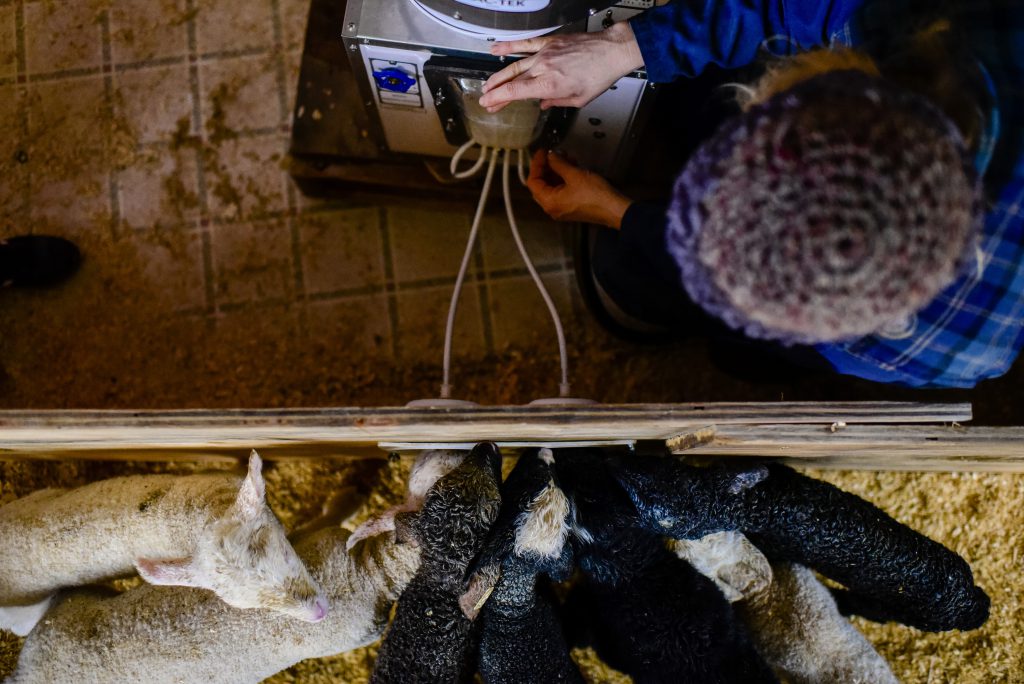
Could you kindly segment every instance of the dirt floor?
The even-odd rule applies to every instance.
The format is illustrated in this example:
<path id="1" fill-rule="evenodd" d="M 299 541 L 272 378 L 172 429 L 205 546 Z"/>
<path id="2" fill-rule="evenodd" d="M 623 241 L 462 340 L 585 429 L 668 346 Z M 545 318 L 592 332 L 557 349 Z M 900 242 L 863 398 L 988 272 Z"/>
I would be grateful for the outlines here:
<path id="1" fill-rule="evenodd" d="M 0 1 L 0 125 L 10 132 L 0 143 L 0 238 L 27 232 L 59 234 L 77 241 L 86 257 L 80 272 L 65 286 L 46 292 L 0 291 L 0 409 L 263 407 L 394 405 L 436 394 L 440 382 L 439 339 L 448 294 L 468 228 L 472 206 L 439 198 L 424 203 L 379 196 L 322 203 L 301 197 L 283 169 L 307 0 L 61 0 Z M 857 621 L 905 682 L 914 684 L 1024 682 L 1024 476 L 953 474 L 825 473 L 823 477 L 874 502 L 893 516 L 965 555 L 994 602 L 988 625 L 970 634 L 933 634 Z M 1024 425 L 1024 364 L 970 392 L 914 392 L 838 378 L 786 376 L 752 383 L 719 369 L 708 342 L 692 338 L 664 348 L 621 343 L 598 329 L 585 312 L 572 280 L 567 238 L 560 228 L 535 218 L 524 220 L 528 243 L 567 320 L 574 394 L 607 402 L 870 400 L 972 401 L 978 424 Z M 500 213 L 489 214 L 460 317 L 454 380 L 457 395 L 487 404 L 521 403 L 557 392 L 557 358 L 543 309 L 502 233 Z M 379 510 L 399 495 L 402 464 L 269 463 L 267 475 L 271 504 L 288 527 L 312 517 L 333 491 L 352 482 L 373 493 L 360 515 Z M 188 471 L 189 464 L 4 462 L 0 464 L 0 503 L 43 487 L 70 486 L 129 472 Z M 367 679 L 373 648 L 334 658 L 301 663 L 270 682 L 361 682 Z M 0 677 L 11 672 L 20 641 L 0 633 Z M 585 653 L 577 654 L 592 682 L 623 682 Z M 761 370 L 775 370 L 774 361 L 760 360 Z"/>

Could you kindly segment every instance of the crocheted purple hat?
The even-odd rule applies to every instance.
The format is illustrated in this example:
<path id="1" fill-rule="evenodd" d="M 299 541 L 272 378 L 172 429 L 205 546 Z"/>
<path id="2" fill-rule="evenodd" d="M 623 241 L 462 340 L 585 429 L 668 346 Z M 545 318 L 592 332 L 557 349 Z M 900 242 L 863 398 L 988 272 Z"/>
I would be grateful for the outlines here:
<path id="1" fill-rule="evenodd" d="M 678 178 L 668 216 L 667 247 L 681 268 L 683 283 L 690 296 L 707 311 L 751 337 L 806 344 L 833 342 L 867 335 L 922 308 L 955 279 L 971 253 L 981 216 L 980 187 L 958 128 L 926 99 L 859 71 L 838 71 L 811 78 L 728 122 L 696 152 Z"/>

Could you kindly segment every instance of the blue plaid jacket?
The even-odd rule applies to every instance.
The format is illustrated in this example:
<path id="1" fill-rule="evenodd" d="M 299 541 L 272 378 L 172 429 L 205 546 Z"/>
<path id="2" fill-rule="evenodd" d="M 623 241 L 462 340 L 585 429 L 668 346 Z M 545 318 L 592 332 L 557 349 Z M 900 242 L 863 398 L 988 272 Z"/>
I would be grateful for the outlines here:
<path id="1" fill-rule="evenodd" d="M 986 75 L 995 102 L 977 164 L 984 174 L 988 208 L 973 267 L 916 315 L 889 330 L 849 342 L 815 347 L 839 372 L 875 381 L 918 387 L 973 387 L 977 382 L 1003 374 L 1010 368 L 1024 344 L 1024 0 L 966 0 L 955 21 Z M 858 45 L 878 27 L 897 25 L 909 10 L 907 0 L 764 0 L 746 3 L 736 0 L 679 0 L 630 21 L 652 80 L 661 82 L 700 73 L 708 63 L 733 68 L 751 63 L 765 47 L 777 54 L 829 44 Z"/>

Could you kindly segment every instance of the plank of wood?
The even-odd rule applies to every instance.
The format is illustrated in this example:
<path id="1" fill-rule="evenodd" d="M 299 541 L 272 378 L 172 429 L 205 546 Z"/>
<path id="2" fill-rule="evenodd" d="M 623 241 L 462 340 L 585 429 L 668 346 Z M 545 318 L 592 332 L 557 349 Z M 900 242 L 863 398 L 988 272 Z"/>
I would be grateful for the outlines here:
<path id="1" fill-rule="evenodd" d="M 970 404 L 860 403 L 752 403 L 499 407 L 481 407 L 450 409 L 414 408 L 361 408 L 134 411 L 0 411 L 0 455 L 85 457 L 88 452 L 97 457 L 123 452 L 186 451 L 203 454 L 231 450 L 283 448 L 315 454 L 371 447 L 380 442 L 558 441 L 629 440 L 663 440 L 703 425 L 799 423 L 826 424 L 841 420 L 850 423 L 897 423 L 969 421 Z"/>
<path id="2" fill-rule="evenodd" d="M 678 448 L 675 453 L 696 455 L 778 457 L 793 465 L 838 469 L 871 470 L 1024 472 L 1024 427 L 985 427 L 905 425 L 822 425 L 718 425 L 704 428 L 714 436 L 690 449 Z"/>

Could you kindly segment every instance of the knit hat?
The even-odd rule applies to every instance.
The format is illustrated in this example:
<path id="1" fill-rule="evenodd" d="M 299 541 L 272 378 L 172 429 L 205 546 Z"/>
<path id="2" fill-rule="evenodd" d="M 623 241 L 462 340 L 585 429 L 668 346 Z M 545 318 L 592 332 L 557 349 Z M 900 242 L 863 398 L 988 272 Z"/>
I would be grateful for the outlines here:
<path id="1" fill-rule="evenodd" d="M 867 335 L 924 307 L 962 271 L 975 239 L 981 216 L 980 187 L 958 128 L 928 100 L 863 72 L 843 70 L 812 77 L 723 125 L 693 156 L 677 180 L 669 213 L 667 247 L 680 267 L 684 286 L 695 303 L 751 337 L 806 344 L 833 342 Z"/>

